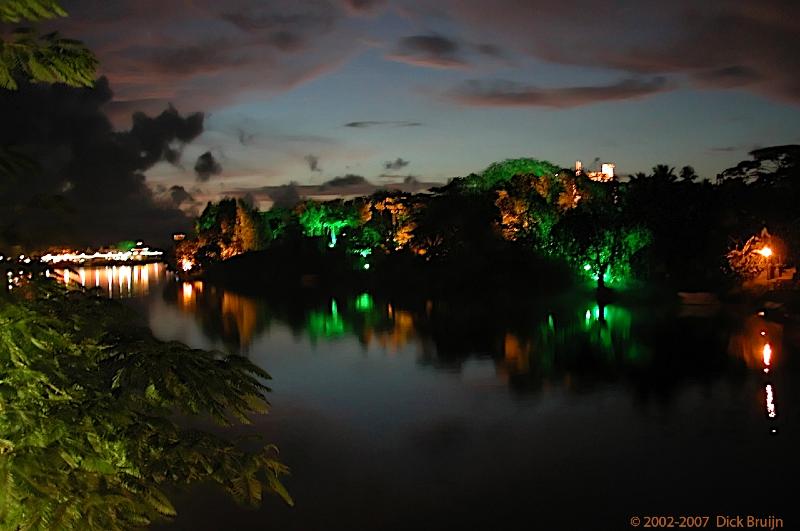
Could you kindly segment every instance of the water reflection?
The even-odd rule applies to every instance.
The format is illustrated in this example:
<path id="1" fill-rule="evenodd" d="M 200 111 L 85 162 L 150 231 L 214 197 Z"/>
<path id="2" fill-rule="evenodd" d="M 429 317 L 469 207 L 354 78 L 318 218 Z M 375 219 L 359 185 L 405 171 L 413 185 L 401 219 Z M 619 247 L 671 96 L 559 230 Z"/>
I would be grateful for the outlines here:
<path id="1" fill-rule="evenodd" d="M 348 295 L 330 295 L 310 292 L 286 297 L 275 295 L 247 296 L 197 281 L 168 284 L 163 298 L 197 321 L 208 338 L 220 342 L 234 350 L 246 350 L 275 323 L 288 327 L 296 337 L 306 337 L 312 345 L 350 337 L 358 340 L 365 352 L 375 345 L 390 356 L 409 348 L 416 353 L 417 363 L 458 372 L 468 360 L 478 358 L 492 361 L 495 378 L 519 393 L 537 392 L 547 385 L 557 384 L 579 391 L 607 381 L 628 381 L 639 398 L 655 397 L 665 401 L 688 378 L 709 380 L 736 364 L 725 352 L 732 351 L 750 367 L 757 361 L 763 369 L 764 337 L 750 332 L 772 326 L 762 321 L 742 324 L 723 316 L 702 317 L 678 317 L 679 311 L 649 308 L 633 309 L 616 305 L 605 306 L 573 300 L 544 307 L 541 301 L 518 307 L 498 308 L 483 301 L 403 300 L 375 296 L 365 292 Z"/>
<path id="2" fill-rule="evenodd" d="M 125 298 L 146 296 L 152 291 L 160 288 L 162 283 L 172 277 L 165 265 L 160 263 L 150 263 L 145 264 L 97 267 L 80 267 L 69 269 L 54 269 L 54 276 L 66 285 L 79 285 L 89 289 L 96 289 L 104 296 L 111 298 Z M 50 276 L 49 270 L 46 275 Z"/>

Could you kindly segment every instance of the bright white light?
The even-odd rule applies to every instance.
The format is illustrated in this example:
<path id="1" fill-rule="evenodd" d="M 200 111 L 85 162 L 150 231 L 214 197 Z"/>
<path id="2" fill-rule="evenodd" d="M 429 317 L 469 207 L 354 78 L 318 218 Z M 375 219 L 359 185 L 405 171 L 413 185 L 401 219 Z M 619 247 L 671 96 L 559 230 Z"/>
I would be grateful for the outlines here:
<path id="1" fill-rule="evenodd" d="M 89 260 L 128 261 L 143 258 L 163 256 L 163 252 L 150 250 L 146 248 L 129 251 L 111 251 L 103 253 L 97 252 L 91 254 L 83 253 L 66 252 L 59 254 L 47 254 L 41 257 L 41 261 L 47 263 L 72 262 L 80 263 Z"/>
<path id="2" fill-rule="evenodd" d="M 761 249 L 754 251 L 759 254 L 760 254 L 765 257 L 769 257 L 773 255 L 773 251 L 770 247 L 766 246 Z"/>
<path id="3" fill-rule="evenodd" d="M 766 406 L 769 418 L 773 418 L 776 417 L 776 410 L 774 402 L 773 388 L 772 388 L 771 384 L 766 384 Z"/>

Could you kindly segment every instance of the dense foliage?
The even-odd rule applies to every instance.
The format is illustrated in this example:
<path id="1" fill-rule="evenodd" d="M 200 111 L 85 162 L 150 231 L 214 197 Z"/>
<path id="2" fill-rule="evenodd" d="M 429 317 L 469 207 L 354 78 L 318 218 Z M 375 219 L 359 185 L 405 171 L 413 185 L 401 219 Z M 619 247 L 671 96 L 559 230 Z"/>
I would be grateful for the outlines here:
<path id="1" fill-rule="evenodd" d="M 508 160 L 490 165 L 483 173 L 455 179 L 430 193 L 416 195 L 387 191 L 347 201 L 301 201 L 293 209 L 277 208 L 260 216 L 258 230 L 265 249 L 299 239 L 317 241 L 322 252 L 349 256 L 352 269 L 370 269 L 408 275 L 417 269 L 438 270 L 441 278 L 501 279 L 504 267 L 510 283 L 518 275 L 545 275 L 555 263 L 578 278 L 592 279 L 599 287 L 621 285 L 638 278 L 683 289 L 713 289 L 765 270 L 768 264 L 794 265 L 800 245 L 800 230 L 795 206 L 800 200 L 800 147 L 781 146 L 753 151 L 753 159 L 723 172 L 715 182 L 701 181 L 689 165 L 678 171 L 667 165 L 656 165 L 650 174 L 636 174 L 625 180 L 596 181 L 586 176 L 533 158 Z M 760 247 L 743 245 L 766 227 L 782 244 L 773 258 L 758 254 Z M 210 203 L 197 225 L 200 242 L 209 231 L 225 232 L 226 222 L 213 221 L 206 227 L 209 212 L 233 207 L 235 200 L 226 200 L 216 205 Z M 208 262 L 204 257 L 194 259 L 198 264 Z"/>
<path id="2" fill-rule="evenodd" d="M 215 482 L 243 503 L 257 504 L 266 490 L 292 503 L 279 478 L 289 471 L 278 459 L 275 446 L 261 444 L 253 450 L 204 430 L 187 428 L 181 419 L 202 415 L 224 424 L 249 422 L 249 415 L 267 411 L 264 380 L 270 376 L 243 357 L 196 350 L 175 342 L 159 342 L 121 305 L 80 292 L 65 291 L 52 284 L 36 282 L 0 300 L 0 522 L 3 529 L 125 529 L 143 526 L 156 519 L 174 516 L 176 511 L 165 493 L 170 489 L 198 482 Z"/>

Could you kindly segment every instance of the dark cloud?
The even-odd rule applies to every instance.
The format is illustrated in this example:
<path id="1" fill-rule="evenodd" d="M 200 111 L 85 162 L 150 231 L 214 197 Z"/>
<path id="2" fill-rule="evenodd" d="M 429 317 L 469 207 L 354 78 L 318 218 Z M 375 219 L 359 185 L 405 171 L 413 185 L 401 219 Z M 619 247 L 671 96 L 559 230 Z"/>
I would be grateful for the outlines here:
<path id="1" fill-rule="evenodd" d="M 188 192 L 187 192 L 183 186 L 176 185 L 169 187 L 169 195 L 173 205 L 176 207 L 179 207 L 185 203 L 190 203 L 194 202 L 193 196 Z"/>
<path id="2" fill-rule="evenodd" d="M 369 13 L 382 6 L 385 2 L 385 0 L 343 0 L 344 6 L 350 11 L 357 14 Z"/>
<path id="3" fill-rule="evenodd" d="M 211 152 L 208 151 L 199 156 L 195 164 L 194 169 L 198 181 L 204 182 L 209 180 L 213 176 L 218 175 L 222 172 L 222 168 L 219 162 L 215 158 Z"/>
<path id="4" fill-rule="evenodd" d="M 762 79 L 761 75 L 754 69 L 746 66 L 730 66 L 727 67 L 704 70 L 693 74 L 693 78 L 700 84 L 716 88 L 733 88 L 751 85 L 758 82 Z"/>
<path id="5" fill-rule="evenodd" d="M 505 54 L 501 48 L 493 44 L 486 43 L 483 43 L 475 45 L 475 50 L 482 54 L 490 57 L 501 58 L 505 56 Z"/>
<path id="6" fill-rule="evenodd" d="M 298 189 L 299 185 L 295 182 L 292 182 L 284 185 L 270 187 L 267 191 L 268 197 L 273 201 L 273 208 L 293 208 L 301 199 Z"/>
<path id="7" fill-rule="evenodd" d="M 365 185 L 365 184 L 369 185 L 370 184 L 363 176 L 351 174 L 348 174 L 344 176 L 338 176 L 325 182 L 321 186 L 321 188 L 328 188 L 349 187 Z"/>
<path id="8" fill-rule="evenodd" d="M 410 162 L 399 157 L 393 161 L 388 161 L 383 164 L 385 170 L 398 170 L 403 168 L 407 166 Z"/>
<path id="9" fill-rule="evenodd" d="M 729 0 L 721 2 L 626 0 L 618 2 L 598 2 L 594 0 L 570 0 L 562 2 L 547 0 L 494 0 L 491 6 L 491 16 L 487 16 L 487 3 L 483 0 L 442 0 L 441 9 L 452 16 L 463 31 L 486 36 L 506 48 L 552 63 L 613 69 L 635 75 L 668 75 L 685 76 L 703 88 L 722 88 L 742 87 L 777 99 L 800 103 L 800 56 L 797 52 L 797 36 L 800 32 L 800 3 L 781 0 Z M 420 14 L 428 8 L 424 3 L 412 3 Z"/>
<path id="10" fill-rule="evenodd" d="M 41 171 L 27 176 L 21 185 L 6 188 L 0 199 L 4 204 L 0 211 L 0 225 L 5 228 L 4 240 L 29 245 L 97 245 L 127 239 L 142 238 L 154 243 L 165 242 L 171 232 L 188 229 L 189 221 L 179 209 L 158 204 L 146 182 L 145 172 L 160 161 L 179 162 L 182 147 L 203 131 L 203 117 L 201 113 L 183 116 L 172 106 L 155 117 L 134 113 L 131 130 L 120 132 L 114 131 L 102 108 L 113 97 L 108 82 L 102 77 L 92 89 L 79 89 L 58 85 L 22 85 L 18 91 L 0 91 L 0 114 L 3 126 L 0 130 L 0 145 L 17 147 L 40 164 Z"/>
<path id="11" fill-rule="evenodd" d="M 424 125 L 420 122 L 408 121 L 356 121 L 347 123 L 343 126 L 353 128 L 364 128 L 380 126 L 395 127 L 416 127 Z"/>
<path id="12" fill-rule="evenodd" d="M 320 172 L 322 171 L 319 165 L 319 157 L 312 154 L 309 154 L 304 157 L 304 159 L 308 165 L 310 171 L 315 172 Z"/>
<path id="13" fill-rule="evenodd" d="M 255 134 L 246 132 L 245 130 L 240 128 L 236 130 L 237 139 L 241 145 L 245 146 L 250 144 L 255 138 Z"/>
<path id="14" fill-rule="evenodd" d="M 644 97 L 669 90 L 673 87 L 662 76 L 649 79 L 626 79 L 610 85 L 598 86 L 582 86 L 551 88 L 543 88 L 499 80 L 488 83 L 469 81 L 447 94 L 447 98 L 460 104 L 482 106 L 538 106 L 560 108 L 568 108 L 600 102 Z"/>
<path id="15" fill-rule="evenodd" d="M 418 35 L 406 37 L 400 40 L 394 52 L 388 55 L 389 59 L 414 65 L 437 68 L 461 68 L 467 66 L 467 62 L 460 56 L 461 47 L 457 42 L 441 35 L 430 34 L 432 35 Z"/>
<path id="16" fill-rule="evenodd" d="M 338 0 L 315 0 L 311 2 L 297 2 L 293 0 L 238 0 L 227 2 L 196 0 L 187 3 L 156 0 L 124 0 L 100 5 L 89 0 L 71 0 L 67 6 L 71 16 L 66 19 L 44 23 L 45 28 L 81 38 L 98 55 L 103 72 L 114 85 L 118 100 L 113 104 L 111 117 L 117 124 L 126 124 L 131 109 L 152 111 L 163 109 L 167 102 L 174 101 L 185 107 L 212 109 L 235 100 L 243 93 L 254 91 L 265 93 L 283 92 L 338 67 L 360 43 L 353 28 L 341 23 L 347 15 Z"/>

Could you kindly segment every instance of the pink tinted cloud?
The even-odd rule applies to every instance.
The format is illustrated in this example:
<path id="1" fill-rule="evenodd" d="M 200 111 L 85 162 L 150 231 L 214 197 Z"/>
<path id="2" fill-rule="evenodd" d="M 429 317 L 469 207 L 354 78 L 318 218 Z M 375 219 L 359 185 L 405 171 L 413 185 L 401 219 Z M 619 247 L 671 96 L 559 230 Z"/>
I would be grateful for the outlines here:
<path id="1" fill-rule="evenodd" d="M 613 0 L 494 0 L 491 4 L 491 16 L 487 16 L 487 2 L 480 0 L 443 0 L 441 8 L 450 18 L 476 34 L 483 34 L 504 47 L 548 62 L 619 70 L 625 78 L 633 74 L 682 76 L 700 88 L 718 89 L 737 88 L 753 91 L 779 100 L 800 104 L 800 54 L 796 53 L 797 37 L 800 33 L 800 3 L 781 0 L 726 0 L 719 2 L 698 2 L 694 0 Z M 411 1 L 421 13 L 428 9 L 426 2 Z"/>
<path id="2" fill-rule="evenodd" d="M 213 109 L 239 99 L 244 92 L 270 94 L 285 91 L 338 67 L 352 55 L 359 45 L 351 30 L 340 23 L 347 12 L 338 0 L 314 0 L 309 2 L 240 0 L 222 2 L 203 0 L 169 2 L 146 0 L 101 3 L 82 0 L 69 3 L 70 18 L 58 22 L 58 29 L 66 34 L 82 38 L 97 54 L 101 63 L 100 74 L 107 76 L 115 93 L 115 102 L 107 107 L 118 125 L 124 125 L 126 115 L 131 110 L 149 110 L 170 102 L 183 109 Z"/>

